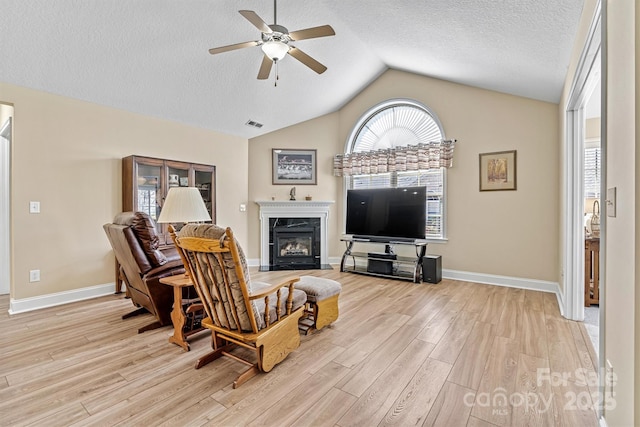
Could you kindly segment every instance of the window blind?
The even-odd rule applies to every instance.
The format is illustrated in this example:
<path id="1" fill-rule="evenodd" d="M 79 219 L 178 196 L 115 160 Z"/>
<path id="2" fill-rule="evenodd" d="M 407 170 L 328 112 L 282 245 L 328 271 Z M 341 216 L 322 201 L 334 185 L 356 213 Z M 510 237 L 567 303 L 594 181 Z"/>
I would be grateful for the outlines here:
<path id="1" fill-rule="evenodd" d="M 585 149 L 584 178 L 585 198 L 600 198 L 600 186 L 601 164 L 601 152 L 600 147 L 591 147 Z"/>

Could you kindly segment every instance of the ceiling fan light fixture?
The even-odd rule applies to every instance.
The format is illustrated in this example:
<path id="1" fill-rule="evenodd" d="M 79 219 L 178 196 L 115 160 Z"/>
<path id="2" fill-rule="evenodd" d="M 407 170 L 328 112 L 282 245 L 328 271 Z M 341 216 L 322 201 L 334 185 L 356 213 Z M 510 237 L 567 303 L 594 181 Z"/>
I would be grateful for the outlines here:
<path id="1" fill-rule="evenodd" d="M 279 41 L 269 41 L 264 43 L 261 47 L 265 55 L 274 61 L 279 61 L 285 57 L 289 50 L 289 46 L 283 42 Z"/>

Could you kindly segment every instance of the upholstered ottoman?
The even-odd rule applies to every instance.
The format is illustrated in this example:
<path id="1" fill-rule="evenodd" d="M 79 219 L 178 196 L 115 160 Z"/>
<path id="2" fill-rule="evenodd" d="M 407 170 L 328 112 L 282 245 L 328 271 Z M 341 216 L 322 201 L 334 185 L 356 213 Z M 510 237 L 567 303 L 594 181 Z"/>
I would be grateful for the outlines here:
<path id="1" fill-rule="evenodd" d="M 301 276 L 299 281 L 294 284 L 295 288 L 304 291 L 307 295 L 307 316 L 302 318 L 299 326 L 306 334 L 311 327 L 318 330 L 338 319 L 338 300 L 341 289 L 341 285 L 339 282 L 329 279 L 311 276 Z"/>

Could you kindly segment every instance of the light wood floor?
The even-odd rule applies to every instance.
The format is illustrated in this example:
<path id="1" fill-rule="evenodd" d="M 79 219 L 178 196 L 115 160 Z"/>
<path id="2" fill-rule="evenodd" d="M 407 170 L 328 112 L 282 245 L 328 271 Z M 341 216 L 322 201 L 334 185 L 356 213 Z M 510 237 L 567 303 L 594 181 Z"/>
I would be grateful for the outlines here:
<path id="1" fill-rule="evenodd" d="M 210 342 L 206 332 L 192 342 L 190 353 L 168 342 L 170 327 L 138 334 L 136 329 L 150 322 L 149 314 L 125 320 L 120 317 L 134 308 L 121 294 L 8 317 L 8 296 L 0 296 L 0 426 L 76 426 L 97 425 L 170 426 L 231 425 L 308 426 L 440 425 L 445 426 L 536 425 L 597 426 L 590 396 L 598 392 L 595 381 L 584 381 L 585 374 L 594 375 L 594 355 L 583 325 L 561 318 L 554 294 L 446 280 L 437 285 L 418 284 L 322 270 L 305 272 L 251 273 L 254 279 L 274 281 L 296 273 L 323 276 L 341 281 L 340 318 L 334 325 L 302 339 L 301 347 L 267 374 L 262 374 L 235 390 L 230 385 L 243 366 L 225 357 L 195 371 L 194 360 L 209 351 Z"/>

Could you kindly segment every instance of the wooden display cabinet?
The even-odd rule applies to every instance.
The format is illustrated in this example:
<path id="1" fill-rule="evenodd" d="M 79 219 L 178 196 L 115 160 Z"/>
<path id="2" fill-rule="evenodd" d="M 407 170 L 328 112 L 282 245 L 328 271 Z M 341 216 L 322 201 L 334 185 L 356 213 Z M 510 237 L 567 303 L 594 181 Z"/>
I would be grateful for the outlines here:
<path id="1" fill-rule="evenodd" d="M 216 222 L 215 195 L 215 166 L 133 155 L 122 159 L 122 195 L 123 199 L 122 211 L 142 211 L 148 214 L 155 222 L 159 216 L 164 202 L 169 189 L 173 186 L 191 186 L 199 189 L 213 222 Z M 167 224 L 156 224 L 161 245 L 171 244 Z M 178 229 L 182 224 L 175 224 Z"/>

